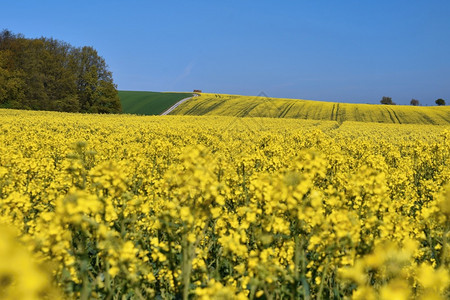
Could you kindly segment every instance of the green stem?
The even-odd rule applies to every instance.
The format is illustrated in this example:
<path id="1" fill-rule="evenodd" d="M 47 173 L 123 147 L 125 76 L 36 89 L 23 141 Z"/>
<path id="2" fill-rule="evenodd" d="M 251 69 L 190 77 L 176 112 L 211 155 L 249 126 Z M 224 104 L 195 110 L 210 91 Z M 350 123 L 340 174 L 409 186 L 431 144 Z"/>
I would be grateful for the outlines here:
<path id="1" fill-rule="evenodd" d="M 297 299 L 299 298 L 298 289 L 298 288 L 300 284 L 300 269 L 301 249 L 300 240 L 298 234 L 295 234 L 294 239 L 295 244 L 294 261 L 294 267 L 295 265 L 294 272 L 294 298 Z"/>
<path id="2" fill-rule="evenodd" d="M 182 269 L 183 291 L 183 300 L 187 300 L 189 295 L 190 280 L 191 270 L 192 272 L 193 247 L 192 243 L 190 243 L 187 239 L 188 232 L 186 232 L 183 237 L 183 248 Z"/>
<path id="3" fill-rule="evenodd" d="M 80 297 L 81 300 L 88 300 L 90 295 L 89 279 L 88 274 L 88 262 L 86 257 L 85 256 L 82 260 L 80 268 L 80 270 L 82 274 L 82 288 L 81 292 Z"/>
<path id="4" fill-rule="evenodd" d="M 441 254 L 440 265 L 442 265 L 442 264 L 446 265 L 446 253 L 448 250 L 447 251 L 449 241 L 448 236 L 450 233 L 450 222 L 447 222 L 446 227 L 444 231 L 443 238 L 443 246 Z"/>
<path id="5" fill-rule="evenodd" d="M 317 300 L 321 300 L 322 299 L 322 295 L 324 287 L 324 283 L 326 275 L 328 271 L 329 265 L 329 259 L 327 256 L 327 261 L 322 274 L 321 281 L 319 289 L 317 296 Z"/>
<path id="6" fill-rule="evenodd" d="M 111 288 L 111 277 L 109 273 L 110 265 L 106 257 L 105 256 L 106 266 L 106 272 L 104 272 L 105 280 L 105 285 L 107 294 L 106 299 L 108 300 L 112 298 L 113 294 Z"/>
<path id="7" fill-rule="evenodd" d="M 296 235 L 297 240 L 299 241 L 295 244 L 298 244 L 298 254 L 296 254 L 300 257 L 296 258 L 301 262 L 301 267 L 300 267 L 298 262 L 297 265 L 300 269 L 300 279 L 303 289 L 303 299 L 308 300 L 310 299 L 310 290 L 309 285 L 306 278 L 306 272 L 305 274 L 306 268 L 306 257 L 305 252 L 303 248 L 303 242 L 300 243 L 298 235 Z"/>

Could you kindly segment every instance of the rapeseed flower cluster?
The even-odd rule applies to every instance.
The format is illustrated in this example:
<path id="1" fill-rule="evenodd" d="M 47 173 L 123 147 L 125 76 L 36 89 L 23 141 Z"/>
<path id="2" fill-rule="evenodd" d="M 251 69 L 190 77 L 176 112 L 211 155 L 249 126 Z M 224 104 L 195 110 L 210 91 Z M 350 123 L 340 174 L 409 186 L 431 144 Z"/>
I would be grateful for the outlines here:
<path id="1" fill-rule="evenodd" d="M 325 122 L 301 120 L 255 119 L 236 119 L 228 117 L 189 117 L 175 116 L 153 117 L 89 115 L 0 110 L 0 299 L 78 298 L 83 299 L 123 298 L 144 299 L 157 297 L 165 299 L 191 298 L 206 299 L 348 298 L 363 299 L 447 299 L 450 295 L 450 132 L 448 127 Z"/>

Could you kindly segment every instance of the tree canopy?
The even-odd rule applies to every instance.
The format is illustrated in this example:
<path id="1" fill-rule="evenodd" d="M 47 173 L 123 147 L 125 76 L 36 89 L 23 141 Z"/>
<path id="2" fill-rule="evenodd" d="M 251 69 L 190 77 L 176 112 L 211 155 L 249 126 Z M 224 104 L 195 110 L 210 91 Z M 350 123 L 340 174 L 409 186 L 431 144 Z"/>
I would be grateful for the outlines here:
<path id="1" fill-rule="evenodd" d="M 410 103 L 410 105 L 417 106 L 419 105 L 419 100 L 413 98 Z"/>
<path id="2" fill-rule="evenodd" d="M 442 106 L 446 104 L 445 100 L 440 98 L 435 101 L 435 102 L 438 106 Z"/>
<path id="3" fill-rule="evenodd" d="M 391 97 L 384 96 L 383 96 L 381 101 L 380 99 L 380 103 L 386 105 L 395 105 L 395 103 L 393 102 Z"/>
<path id="4" fill-rule="evenodd" d="M 94 48 L 87 46 L 79 48 L 74 47 L 67 43 L 50 38 L 29 39 L 19 34 L 14 34 L 7 30 L 3 30 L 0 34 L 0 107 L 40 110 L 49 110 L 73 112 L 116 113 L 121 112 L 121 106 L 116 87 L 113 81 L 112 74 L 108 69 L 105 61 Z"/>

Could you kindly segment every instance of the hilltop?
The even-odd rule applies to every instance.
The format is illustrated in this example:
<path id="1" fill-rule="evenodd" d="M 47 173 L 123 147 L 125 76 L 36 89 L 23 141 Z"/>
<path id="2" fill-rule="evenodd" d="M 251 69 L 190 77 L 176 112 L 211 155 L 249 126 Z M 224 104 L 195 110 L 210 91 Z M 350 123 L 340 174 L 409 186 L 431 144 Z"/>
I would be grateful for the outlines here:
<path id="1" fill-rule="evenodd" d="M 171 114 L 176 115 L 209 115 L 220 116 L 253 117 L 290 118 L 300 119 L 323 120 L 333 120 L 341 123 L 345 121 L 371 122 L 386 123 L 409 124 L 423 124 L 446 125 L 450 124 L 450 106 L 430 107 L 395 105 L 358 104 L 329 102 L 295 99 L 289 99 L 234 95 L 218 94 L 201 94 L 201 96 L 193 98 L 187 101 L 174 110 Z"/>

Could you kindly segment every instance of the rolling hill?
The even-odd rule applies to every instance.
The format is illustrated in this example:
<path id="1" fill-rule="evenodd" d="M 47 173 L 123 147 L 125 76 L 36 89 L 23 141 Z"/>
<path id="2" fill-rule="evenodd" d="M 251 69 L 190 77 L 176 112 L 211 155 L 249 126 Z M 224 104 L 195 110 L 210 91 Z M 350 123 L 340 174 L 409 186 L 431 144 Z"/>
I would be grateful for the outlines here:
<path id="1" fill-rule="evenodd" d="M 133 91 L 119 91 L 119 96 L 122 106 L 123 113 L 133 114 L 148 115 L 159 115 L 180 100 L 194 95 L 191 93 L 159 92 Z"/>
<path id="2" fill-rule="evenodd" d="M 450 124 L 450 107 L 446 106 L 434 107 L 428 107 L 397 105 L 358 104 L 325 102 L 318 101 L 274 98 L 230 95 L 220 94 L 203 94 L 199 97 L 196 97 L 187 101 L 175 109 L 171 114 L 176 115 L 210 115 L 221 116 L 289 118 L 319 120 L 333 120 L 339 123 L 346 121 L 372 122 L 385 123 L 410 124 L 427 124 L 446 125 Z"/>

